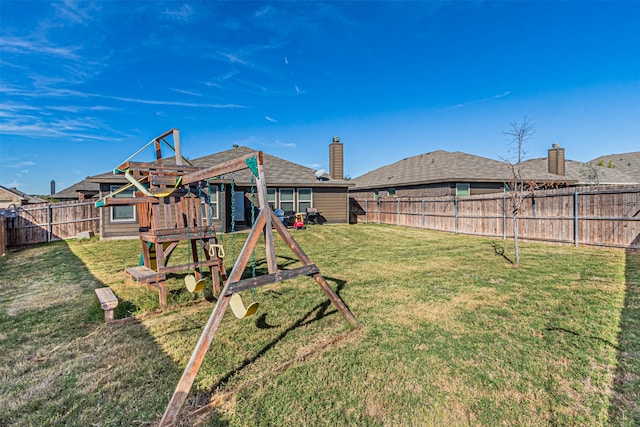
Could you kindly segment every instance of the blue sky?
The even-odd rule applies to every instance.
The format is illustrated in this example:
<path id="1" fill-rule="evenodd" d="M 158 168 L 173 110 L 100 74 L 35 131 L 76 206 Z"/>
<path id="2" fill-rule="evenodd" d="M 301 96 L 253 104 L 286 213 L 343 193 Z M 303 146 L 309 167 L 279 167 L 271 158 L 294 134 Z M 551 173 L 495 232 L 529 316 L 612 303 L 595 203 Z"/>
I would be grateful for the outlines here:
<path id="1" fill-rule="evenodd" d="M 509 158 L 511 146 L 503 132 L 526 117 L 536 123 L 536 135 L 526 144 L 527 158 L 544 157 L 553 143 L 560 143 L 571 160 L 588 161 L 601 155 L 640 151 L 640 1 L 545 1 L 281 2 L 21 1 L 1 0 L 0 11 L 0 185 L 17 188 L 29 194 L 49 194 L 49 182 L 55 179 L 58 191 L 91 175 L 109 171 L 154 137 L 174 127 L 180 129 L 184 155 L 193 158 L 227 149 L 238 143 L 316 169 L 328 169 L 328 146 L 335 135 L 344 143 L 345 173 L 352 178 L 403 158 L 436 150 L 461 151 L 494 159 Z"/>

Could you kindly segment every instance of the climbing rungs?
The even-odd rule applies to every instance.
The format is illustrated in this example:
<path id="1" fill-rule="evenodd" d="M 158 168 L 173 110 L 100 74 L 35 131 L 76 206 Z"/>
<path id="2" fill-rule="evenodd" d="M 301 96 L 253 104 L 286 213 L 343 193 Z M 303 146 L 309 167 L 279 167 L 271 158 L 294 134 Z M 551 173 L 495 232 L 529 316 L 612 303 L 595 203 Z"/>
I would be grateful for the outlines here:
<path id="1" fill-rule="evenodd" d="M 125 269 L 125 272 L 129 277 L 138 282 L 145 283 L 152 283 L 162 281 L 166 279 L 166 275 L 157 272 L 145 266 L 137 266 L 135 267 L 130 267 Z"/>
<path id="2" fill-rule="evenodd" d="M 269 284 L 291 279 L 299 276 L 308 275 L 319 273 L 318 267 L 314 264 L 309 265 L 289 270 L 286 270 L 271 274 L 269 274 L 241 280 L 228 284 L 226 295 L 228 296 L 238 292 L 259 287 Z"/>

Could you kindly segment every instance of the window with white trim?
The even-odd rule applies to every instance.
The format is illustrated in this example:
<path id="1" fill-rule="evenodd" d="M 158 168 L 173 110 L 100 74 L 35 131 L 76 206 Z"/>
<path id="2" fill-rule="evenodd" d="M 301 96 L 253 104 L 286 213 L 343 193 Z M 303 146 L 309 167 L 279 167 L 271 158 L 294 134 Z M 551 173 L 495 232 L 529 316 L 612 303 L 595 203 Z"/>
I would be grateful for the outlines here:
<path id="1" fill-rule="evenodd" d="M 130 205 L 123 205 L 119 206 L 111 206 L 111 222 L 130 222 L 136 220 L 136 212 L 134 206 Z M 129 198 L 134 197 L 134 187 L 131 187 L 113 195 L 114 198 Z M 120 188 L 120 186 L 111 186 L 110 191 L 114 192 Z"/>
<path id="2" fill-rule="evenodd" d="M 269 188 L 267 189 L 268 203 L 273 210 L 277 209 L 276 208 L 276 189 L 274 188 Z"/>
<path id="3" fill-rule="evenodd" d="M 201 197 L 201 208 L 202 206 L 201 217 L 204 223 L 206 223 L 208 218 L 208 213 L 212 214 L 211 215 L 211 219 L 218 219 L 218 186 L 209 186 L 208 190 L 205 190 L 208 192 L 209 200 L 210 211 L 207 211 L 206 202 L 206 197 Z"/>
<path id="4" fill-rule="evenodd" d="M 279 208 L 286 212 L 289 211 L 294 211 L 295 203 L 294 197 L 295 193 L 293 188 L 281 188 L 279 192 L 280 194 L 280 199 Z"/>
<path id="5" fill-rule="evenodd" d="M 298 212 L 305 213 L 307 208 L 312 208 L 312 188 L 299 188 L 298 191 Z"/>

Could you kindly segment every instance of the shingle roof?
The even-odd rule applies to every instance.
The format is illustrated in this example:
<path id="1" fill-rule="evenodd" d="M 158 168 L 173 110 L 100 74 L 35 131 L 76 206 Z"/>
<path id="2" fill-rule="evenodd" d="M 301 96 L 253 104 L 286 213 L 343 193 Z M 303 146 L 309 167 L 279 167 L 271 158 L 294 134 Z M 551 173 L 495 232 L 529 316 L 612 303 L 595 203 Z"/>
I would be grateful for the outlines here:
<path id="1" fill-rule="evenodd" d="M 10 188 L 0 186 L 1 189 L 18 197 L 26 203 L 46 203 L 48 200 L 41 198 L 37 196 L 32 196 L 25 193 L 19 190 L 14 187 Z"/>
<path id="2" fill-rule="evenodd" d="M 345 180 L 340 180 L 334 179 L 327 174 L 323 174 L 322 179 L 316 179 L 315 174 L 315 170 L 265 153 L 263 154 L 265 177 L 266 182 L 271 186 L 291 185 L 296 186 L 351 186 L 350 182 Z M 245 146 L 239 146 L 228 150 L 198 158 L 190 161 L 196 166 L 205 167 L 222 163 L 229 160 L 232 160 L 247 154 L 255 153 L 257 151 Z M 246 170 L 235 172 L 234 177 L 237 183 L 242 184 L 249 184 L 250 180 L 250 172 Z"/>
<path id="3" fill-rule="evenodd" d="M 638 182 L 625 173 L 614 168 L 605 168 L 596 166 L 602 173 L 599 184 L 630 184 Z M 592 184 L 592 182 L 588 182 L 581 171 L 588 167 L 586 163 L 570 160 L 565 160 L 565 177 L 570 181 L 574 181 L 578 184 Z M 548 162 L 547 158 L 537 158 L 535 159 L 527 160 L 523 162 L 524 168 L 534 171 L 546 171 L 548 167 Z M 595 165 L 592 161 L 591 163 Z"/>
<path id="4" fill-rule="evenodd" d="M 268 154 L 263 152 L 265 179 L 269 186 L 324 187 L 347 187 L 352 186 L 351 181 L 333 179 L 327 174 L 322 175 L 321 179 L 315 178 L 315 170 Z M 247 154 L 256 153 L 256 150 L 243 146 L 239 146 L 231 149 L 190 160 L 193 165 L 204 168 L 220 164 L 226 161 L 233 160 Z M 121 183 L 125 181 L 122 175 L 114 175 L 110 172 L 88 177 L 92 182 L 115 183 Z M 249 185 L 251 173 L 246 169 L 234 173 L 234 179 L 237 185 Z M 173 158 L 167 158 L 167 163 L 173 163 Z M 232 179 L 227 175 L 224 179 Z"/>
<path id="5" fill-rule="evenodd" d="M 511 169 L 507 163 L 461 152 L 450 152 L 443 150 L 422 154 L 404 159 L 389 165 L 379 168 L 353 179 L 355 185 L 354 189 L 363 189 L 415 185 L 446 182 L 509 182 L 512 178 Z M 530 180 L 544 182 L 560 180 L 558 176 L 543 171 L 525 170 L 526 178 Z"/>
<path id="6" fill-rule="evenodd" d="M 604 172 L 608 173 L 612 169 L 625 174 L 634 180 L 635 183 L 640 183 L 640 151 L 636 152 L 632 152 L 619 154 L 612 154 L 598 157 L 590 162 L 588 162 L 596 165 L 601 163 L 606 167 L 610 161 L 614 168 L 606 168 Z"/>
<path id="7" fill-rule="evenodd" d="M 96 195 L 99 191 L 99 183 L 89 181 L 85 179 L 66 188 L 50 196 L 56 199 L 79 199 L 78 192 L 82 191 L 89 192 L 96 192 Z"/>

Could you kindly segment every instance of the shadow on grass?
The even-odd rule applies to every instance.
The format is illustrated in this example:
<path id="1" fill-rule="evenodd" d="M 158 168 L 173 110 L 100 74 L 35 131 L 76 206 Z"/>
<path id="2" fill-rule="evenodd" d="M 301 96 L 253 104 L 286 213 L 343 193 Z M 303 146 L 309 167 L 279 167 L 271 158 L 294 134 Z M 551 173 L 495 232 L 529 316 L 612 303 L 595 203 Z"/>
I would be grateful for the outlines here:
<path id="1" fill-rule="evenodd" d="M 502 257 L 507 261 L 512 264 L 514 264 L 514 261 L 510 259 L 506 254 L 505 256 L 505 248 L 501 245 L 495 242 L 492 242 L 492 246 L 495 254 Z"/>
<path id="2" fill-rule="evenodd" d="M 154 425 L 162 414 L 181 371 L 137 319 L 124 324 L 105 325 L 94 290 L 106 284 L 93 275 L 65 242 L 53 242 L 22 249 L 0 259 L 0 335 L 3 349 L 0 353 L 0 378 L 4 379 L 0 392 L 0 425 L 89 425 L 96 422 L 102 425 L 130 425 L 133 419 L 137 425 Z M 216 425 L 224 425 L 226 421 L 213 413 L 211 420 Z M 117 308 L 126 311 L 134 305 L 123 300 Z"/>
<path id="3" fill-rule="evenodd" d="M 601 342 L 610 347 L 616 350 L 620 350 L 619 346 L 617 346 L 613 343 L 601 337 L 593 335 L 589 335 L 581 334 L 575 331 L 561 327 L 556 327 L 550 326 L 545 328 L 546 331 L 552 331 L 566 333 L 578 337 L 588 339 Z"/>
<path id="4" fill-rule="evenodd" d="M 624 302 L 620 322 L 620 329 L 618 340 L 617 364 L 616 368 L 609 412 L 610 424 L 616 426 L 640 426 L 640 250 L 628 250 L 626 254 L 625 273 L 625 282 L 626 288 Z M 640 242 L 640 234 L 631 245 L 637 247 Z"/>
<path id="5" fill-rule="evenodd" d="M 223 387 L 235 376 L 241 372 L 245 368 L 255 362 L 264 355 L 287 336 L 291 332 L 299 328 L 318 321 L 331 314 L 338 313 L 338 309 L 327 311 L 331 305 L 331 301 L 327 299 L 326 301 L 319 304 L 312 308 L 296 321 L 261 349 L 253 356 L 244 360 L 238 367 L 232 370 L 211 386 L 212 391 Z M 328 277 L 324 277 L 327 281 L 337 283 L 335 291 L 338 296 L 346 283 L 342 280 Z M 256 319 L 256 325 L 260 328 L 262 322 L 266 323 L 266 314 Z M 272 329 L 274 326 L 269 325 Z"/>

